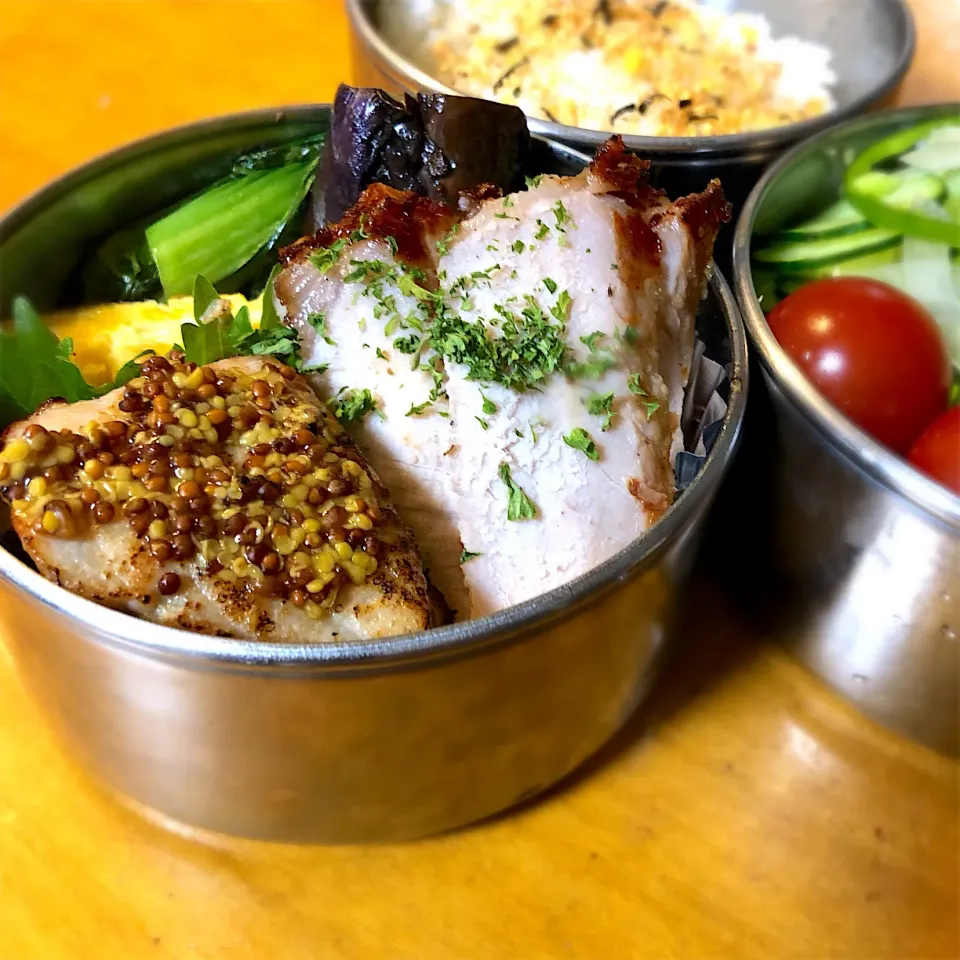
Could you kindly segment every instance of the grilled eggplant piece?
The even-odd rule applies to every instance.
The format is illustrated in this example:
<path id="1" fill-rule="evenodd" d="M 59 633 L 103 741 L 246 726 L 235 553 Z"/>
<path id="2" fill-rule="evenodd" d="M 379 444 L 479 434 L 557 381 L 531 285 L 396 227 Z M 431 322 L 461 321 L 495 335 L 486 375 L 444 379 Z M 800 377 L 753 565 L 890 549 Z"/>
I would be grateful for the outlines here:
<path id="1" fill-rule="evenodd" d="M 422 630 L 434 623 L 431 595 L 411 533 L 397 518 L 387 492 L 355 446 L 300 375 L 271 359 L 247 356 L 198 367 L 172 357 L 147 359 L 141 377 L 100 399 L 69 404 L 54 400 L 8 429 L 0 458 L 0 493 L 11 505 L 11 523 L 41 574 L 79 595 L 156 622 L 227 637 L 301 643 L 371 639 Z"/>
<path id="2" fill-rule="evenodd" d="M 370 183 L 380 183 L 456 206 L 460 193 L 488 183 L 509 192 L 522 184 L 522 170 L 530 143 L 524 114 L 517 108 L 478 99 L 440 95 L 407 96 L 402 105 L 380 90 L 341 85 L 336 95 L 324 158 L 324 175 L 314 189 L 309 229 L 315 232 L 328 223 L 338 222 Z"/>

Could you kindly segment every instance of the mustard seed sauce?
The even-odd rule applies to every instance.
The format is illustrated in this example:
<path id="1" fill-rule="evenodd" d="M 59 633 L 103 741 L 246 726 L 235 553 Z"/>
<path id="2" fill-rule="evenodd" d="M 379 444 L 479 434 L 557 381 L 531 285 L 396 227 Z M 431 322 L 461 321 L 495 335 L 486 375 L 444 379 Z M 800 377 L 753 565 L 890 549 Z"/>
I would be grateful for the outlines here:
<path id="1" fill-rule="evenodd" d="M 143 361 L 140 375 L 127 384 L 117 405 L 122 417 L 105 422 L 92 421 L 81 431 L 49 431 L 35 422 L 8 438 L 0 451 L 0 494 L 38 536 L 84 539 L 111 522 L 128 524 L 160 566 L 156 590 L 163 597 L 175 596 L 184 585 L 180 574 L 163 567 L 196 559 L 200 576 L 225 580 L 295 605 L 316 620 L 334 606 L 339 588 L 345 583 L 362 584 L 376 573 L 388 508 L 380 503 L 379 485 L 362 464 L 359 453 L 331 413 L 308 390 L 292 368 L 266 359 L 254 373 L 248 365 L 197 366 L 175 352 Z"/>

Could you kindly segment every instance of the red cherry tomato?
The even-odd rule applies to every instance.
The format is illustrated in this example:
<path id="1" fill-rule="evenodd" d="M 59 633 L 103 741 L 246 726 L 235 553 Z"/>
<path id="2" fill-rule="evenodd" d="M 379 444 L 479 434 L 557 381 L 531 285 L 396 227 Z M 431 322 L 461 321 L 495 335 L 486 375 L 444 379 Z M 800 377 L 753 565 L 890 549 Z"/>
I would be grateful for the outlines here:
<path id="1" fill-rule="evenodd" d="M 950 363 L 940 331 L 931 315 L 915 300 L 887 284 L 868 279 L 845 277 L 819 280 L 806 285 L 778 304 L 768 316 L 769 327 L 785 350 L 827 398 L 858 426 L 900 454 L 905 454 L 927 426 L 946 408 L 951 374 Z"/>
<path id="2" fill-rule="evenodd" d="M 924 432 L 910 450 L 908 458 L 913 465 L 943 485 L 960 495 L 960 406 L 955 406 L 935 420 Z"/>

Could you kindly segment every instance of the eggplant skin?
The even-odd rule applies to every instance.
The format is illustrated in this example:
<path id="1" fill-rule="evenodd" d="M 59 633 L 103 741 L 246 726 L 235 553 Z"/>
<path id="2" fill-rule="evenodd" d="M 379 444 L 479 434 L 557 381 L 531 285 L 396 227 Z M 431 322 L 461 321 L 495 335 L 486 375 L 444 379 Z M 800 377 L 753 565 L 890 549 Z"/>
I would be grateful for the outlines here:
<path id="1" fill-rule="evenodd" d="M 402 105 L 381 90 L 340 85 L 335 98 L 323 164 L 323 176 L 318 179 L 311 201 L 308 228 L 312 233 L 340 220 L 369 184 L 378 182 L 456 207 L 460 193 L 490 184 L 507 193 L 520 188 L 530 140 L 525 116 L 519 108 L 477 99 L 436 94 L 420 94 L 416 99 L 408 95 Z"/>

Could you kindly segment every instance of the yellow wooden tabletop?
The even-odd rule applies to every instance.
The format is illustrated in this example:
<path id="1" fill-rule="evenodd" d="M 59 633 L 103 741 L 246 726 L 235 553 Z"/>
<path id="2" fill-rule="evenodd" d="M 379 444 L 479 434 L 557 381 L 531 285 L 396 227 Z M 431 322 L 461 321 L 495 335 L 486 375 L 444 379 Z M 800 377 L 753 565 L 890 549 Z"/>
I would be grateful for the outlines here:
<path id="1" fill-rule="evenodd" d="M 780 652 L 758 641 L 710 586 L 699 582 L 676 657 L 650 703 L 616 742 L 570 784 L 538 803 L 473 829 L 410 845 L 356 848 L 302 848 L 184 838 L 147 823 L 105 798 L 62 754 L 23 691 L 0 643 L 0 960 L 122 960 L 238 957 L 271 960 L 482 960 L 712 958 L 739 960 L 956 960 L 960 955 L 960 804 L 957 766 L 871 725 L 838 702 Z M 0 0 L 0 210 L 85 158 L 140 135 L 195 118 L 257 106 L 329 99 L 338 80 L 349 77 L 345 20 L 337 0 Z M 921 31 L 920 58 L 902 94 L 909 101 L 960 99 L 960 0 L 913 0 Z"/>

